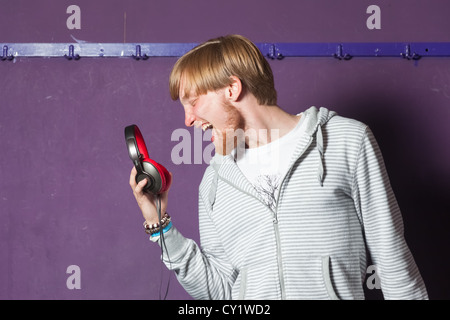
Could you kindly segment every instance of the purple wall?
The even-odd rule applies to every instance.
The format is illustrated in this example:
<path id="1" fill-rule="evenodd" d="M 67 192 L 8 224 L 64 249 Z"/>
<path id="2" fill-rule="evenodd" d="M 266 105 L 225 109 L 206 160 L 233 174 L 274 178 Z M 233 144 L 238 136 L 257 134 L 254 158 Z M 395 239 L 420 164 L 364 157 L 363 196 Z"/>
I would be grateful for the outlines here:
<path id="1" fill-rule="evenodd" d="M 174 165 L 170 154 L 178 141 L 171 141 L 172 131 L 185 126 L 181 104 L 170 100 L 167 83 L 169 72 L 176 58 L 155 58 L 138 62 L 130 58 L 85 58 L 75 62 L 64 59 L 23 58 L 0 63 L 0 299 L 159 299 L 161 277 L 164 291 L 170 274 L 161 266 L 159 248 L 149 242 L 142 228 L 142 217 L 128 185 L 131 166 L 123 136 L 124 126 L 134 123 L 139 125 L 153 157 L 174 173 L 174 180 L 168 209 L 176 225 L 187 236 L 198 241 L 197 214 L 197 189 L 206 163 Z M 450 153 L 450 58 L 423 58 L 416 63 L 399 58 L 356 58 L 343 62 L 332 58 L 289 58 L 271 63 L 275 74 L 280 106 L 291 112 L 299 112 L 313 105 L 326 107 L 369 124 L 380 143 L 395 192 L 404 216 L 407 240 L 419 266 L 432 299 L 450 299 L 449 260 L 445 253 L 450 245 L 449 227 Z M 90 42 L 200 42 L 223 34 L 240 33 L 257 42 L 446 42 L 450 41 L 449 1 L 403 1 L 289 1 L 233 0 L 224 5 L 214 1 L 77 0 L 73 1 L 17 0 L 4 3 L 0 12 L 0 43 L 37 42 L 74 42 L 73 38 Z M 81 7 L 81 30 L 68 30 L 66 9 L 71 3 Z M 371 3 L 381 7 L 381 30 L 368 30 L 366 9 Z M 68 290 L 66 268 L 77 264 L 81 269 L 81 290 Z M 168 299 L 190 299 L 172 275 Z"/>

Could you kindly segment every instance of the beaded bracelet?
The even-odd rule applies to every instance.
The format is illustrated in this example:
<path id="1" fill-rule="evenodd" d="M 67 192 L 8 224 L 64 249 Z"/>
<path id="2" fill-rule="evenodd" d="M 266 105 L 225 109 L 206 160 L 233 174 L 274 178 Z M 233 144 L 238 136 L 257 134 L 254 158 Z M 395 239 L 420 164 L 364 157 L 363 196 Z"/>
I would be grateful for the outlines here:
<path id="1" fill-rule="evenodd" d="M 146 233 L 151 235 L 159 232 L 161 227 L 164 229 L 164 228 L 168 226 L 171 221 L 171 218 L 167 212 L 166 212 L 160 222 L 153 224 L 148 224 L 147 221 L 144 221 L 143 225 Z"/>
<path id="2" fill-rule="evenodd" d="M 152 234 L 158 232 L 160 232 L 159 231 L 161 227 L 164 228 L 170 223 L 170 216 L 167 215 L 162 218 L 160 222 L 149 225 L 146 220 L 144 223 L 144 228 L 146 233 L 148 234 Z"/>

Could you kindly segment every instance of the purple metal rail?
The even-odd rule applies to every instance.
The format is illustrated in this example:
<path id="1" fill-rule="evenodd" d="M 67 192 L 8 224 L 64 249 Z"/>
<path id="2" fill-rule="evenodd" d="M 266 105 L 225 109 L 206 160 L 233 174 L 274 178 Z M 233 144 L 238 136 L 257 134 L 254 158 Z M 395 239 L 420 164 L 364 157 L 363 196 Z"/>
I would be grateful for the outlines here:
<path id="1" fill-rule="evenodd" d="M 265 56 L 271 59 L 281 59 L 287 57 L 333 57 L 340 60 L 349 60 L 355 57 L 400 57 L 410 60 L 417 60 L 423 57 L 450 57 L 450 42 L 434 42 L 402 43 L 391 43 L 256 43 L 258 47 Z M 12 60 L 19 57 L 64 57 L 70 60 L 76 60 L 82 57 L 131 57 L 137 60 L 145 60 L 151 57 L 179 57 L 197 45 L 196 43 L 128 43 L 124 44 L 118 43 L 81 43 L 8 43 L 0 44 L 0 60 Z"/>

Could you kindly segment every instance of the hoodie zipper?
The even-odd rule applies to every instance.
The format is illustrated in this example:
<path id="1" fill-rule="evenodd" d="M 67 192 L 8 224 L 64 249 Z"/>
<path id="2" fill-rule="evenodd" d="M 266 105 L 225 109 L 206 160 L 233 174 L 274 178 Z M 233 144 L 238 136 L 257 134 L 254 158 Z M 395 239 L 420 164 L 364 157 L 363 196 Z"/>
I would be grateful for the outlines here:
<path id="1" fill-rule="evenodd" d="M 283 266 L 281 250 L 280 236 L 279 232 L 278 221 L 276 213 L 275 214 L 273 221 L 274 228 L 276 240 L 277 254 L 279 276 L 280 282 L 280 286 L 281 300 L 286 300 L 285 289 Z"/>
<path id="2" fill-rule="evenodd" d="M 269 208 L 268 208 L 272 213 L 273 218 L 272 220 L 274 228 L 276 245 L 276 250 L 278 265 L 279 276 L 280 282 L 280 287 L 281 299 L 284 300 L 286 299 L 285 293 L 285 289 L 284 276 L 282 258 L 281 249 L 280 236 L 278 224 L 277 210 L 273 211 Z M 219 176 L 218 178 L 232 186 L 238 190 L 254 198 L 260 202 L 266 207 L 268 206 L 263 202 L 259 198 L 244 190 L 232 183 L 230 181 Z M 283 180 L 284 182 L 284 177 Z"/>
<path id="3" fill-rule="evenodd" d="M 309 141 L 306 145 L 289 168 L 289 169 L 283 177 L 279 185 L 279 191 L 277 195 L 276 203 L 276 207 L 274 212 L 274 216 L 273 223 L 275 232 L 277 247 L 277 254 L 279 274 L 280 283 L 281 299 L 286 300 L 284 272 L 283 269 L 283 262 L 281 250 L 281 241 L 279 228 L 278 221 L 278 211 L 279 199 L 281 191 L 281 187 L 285 180 L 292 170 L 292 166 L 305 151 L 310 145 L 313 139 L 311 137 Z"/>
<path id="4" fill-rule="evenodd" d="M 286 300 L 284 272 L 283 269 L 283 262 L 281 250 L 281 241 L 279 228 L 278 221 L 278 206 L 279 202 L 280 192 L 278 192 L 277 197 L 275 210 L 268 209 L 273 213 L 273 218 L 272 220 L 274 229 L 276 245 L 277 256 L 279 276 L 280 282 L 280 288 L 281 300 Z M 260 202 L 267 207 L 265 203 L 261 201 L 261 199 L 242 189 L 238 186 L 227 179 L 225 179 L 218 174 L 218 179 L 223 181 L 232 186 L 238 190 L 256 199 Z M 296 158 L 295 162 L 309 147 L 313 140 L 312 136 L 306 145 Z M 279 185 L 279 189 L 281 192 L 281 187 L 285 180 L 292 170 L 292 164 L 289 169 L 283 177 Z"/>
<path id="5" fill-rule="evenodd" d="M 283 269 L 283 262 L 281 250 L 281 241 L 279 227 L 278 222 L 278 206 L 279 202 L 280 192 L 278 192 L 277 197 L 275 210 L 268 209 L 272 212 L 273 216 L 272 222 L 273 222 L 275 236 L 277 255 L 278 267 L 280 283 L 280 288 L 281 300 L 286 300 L 284 272 Z M 218 175 L 218 179 L 222 180 L 235 188 L 257 200 L 267 207 L 265 203 L 261 201 L 261 199 L 242 189 L 230 181 Z M 312 136 L 303 149 L 296 158 L 294 162 L 297 161 L 309 147 L 313 140 Z M 285 180 L 292 170 L 292 164 L 289 169 L 283 177 L 279 185 L 279 189 L 281 192 L 281 187 Z"/>
<path id="6" fill-rule="evenodd" d="M 286 178 L 292 170 L 292 166 L 303 154 L 310 146 L 313 140 L 313 133 L 311 133 L 310 138 L 308 142 L 297 156 L 295 160 L 291 165 L 289 169 L 283 177 L 279 185 L 279 191 L 277 195 L 276 204 L 275 210 L 268 209 L 272 212 L 273 216 L 272 222 L 273 222 L 277 252 L 277 257 L 279 274 L 281 299 L 284 300 L 286 299 L 286 295 L 285 280 L 283 268 L 283 262 L 281 250 L 281 242 L 279 226 L 278 213 L 278 208 L 281 188 Z M 267 207 L 265 203 L 261 201 L 261 199 L 242 189 L 233 183 L 226 179 L 218 175 L 218 178 L 229 184 L 244 193 L 260 201 L 263 205 Z M 328 117 L 327 122 L 328 120 L 332 117 Z M 323 125 L 322 122 L 318 124 Z M 318 129 L 316 127 L 314 131 Z"/>

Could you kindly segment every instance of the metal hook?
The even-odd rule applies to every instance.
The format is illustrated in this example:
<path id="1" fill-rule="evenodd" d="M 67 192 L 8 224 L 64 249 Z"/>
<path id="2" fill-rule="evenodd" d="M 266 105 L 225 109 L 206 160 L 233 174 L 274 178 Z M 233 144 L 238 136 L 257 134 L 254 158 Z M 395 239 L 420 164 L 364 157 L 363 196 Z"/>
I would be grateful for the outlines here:
<path id="1" fill-rule="evenodd" d="M 284 58 L 284 57 L 279 50 L 279 48 L 274 44 L 273 44 L 269 47 L 269 51 L 267 55 L 270 59 L 276 59 L 280 60 Z"/>
<path id="2" fill-rule="evenodd" d="M 141 60 L 146 60 L 150 57 L 146 54 L 142 55 L 141 52 L 141 47 L 140 45 L 136 45 L 136 55 L 132 55 L 134 59 L 138 60 L 143 59 Z"/>
<path id="3" fill-rule="evenodd" d="M 74 54 L 74 47 L 75 46 L 71 45 L 69 47 L 69 54 L 67 54 L 63 56 L 69 60 L 73 60 L 72 59 L 76 60 L 80 59 L 80 55 L 78 54 Z"/>
<path id="4" fill-rule="evenodd" d="M 350 60 L 352 57 L 349 53 L 343 54 L 343 48 L 342 44 L 340 44 L 337 46 L 336 53 L 333 54 L 333 57 L 339 60 Z"/>
<path id="5" fill-rule="evenodd" d="M 12 55 L 8 55 L 8 51 L 9 49 L 7 45 L 3 46 L 3 48 L 2 57 L 0 59 L 3 61 L 8 60 L 10 61 L 14 59 L 14 56 Z"/>
<path id="6" fill-rule="evenodd" d="M 402 57 L 408 60 L 418 60 L 422 57 L 418 54 L 414 52 L 412 53 L 411 54 L 411 49 L 409 43 L 405 48 L 405 52 L 400 54 Z"/>

